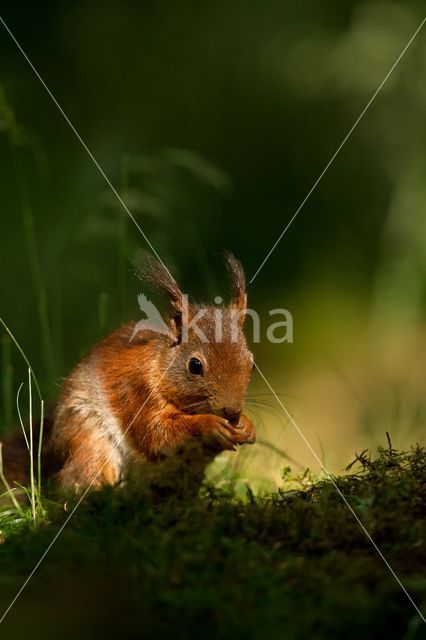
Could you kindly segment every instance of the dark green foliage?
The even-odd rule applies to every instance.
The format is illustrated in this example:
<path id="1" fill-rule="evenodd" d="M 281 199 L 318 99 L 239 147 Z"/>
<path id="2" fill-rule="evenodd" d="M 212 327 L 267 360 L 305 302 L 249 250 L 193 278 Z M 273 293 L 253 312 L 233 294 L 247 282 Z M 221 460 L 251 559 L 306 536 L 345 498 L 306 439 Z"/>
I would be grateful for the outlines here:
<path id="1" fill-rule="evenodd" d="M 93 637 L 106 633 L 126 637 L 211 638 L 425 638 L 423 622 L 329 481 L 320 480 L 300 491 L 283 488 L 279 493 L 259 498 L 250 493 L 245 501 L 237 500 L 228 492 L 206 485 L 199 496 L 177 495 L 159 502 L 150 490 L 130 481 L 122 490 L 107 488 L 91 495 L 80 506 L 4 624 L 4 630 L 25 630 L 30 615 L 41 637 Z M 400 453 L 390 448 L 381 449 L 375 461 L 362 452 L 348 474 L 334 479 L 420 608 L 426 606 L 426 519 L 426 450 L 415 446 L 409 453 Z M 9 537 L 0 549 L 1 603 L 4 608 L 58 529 L 66 514 L 51 510 L 51 522 L 34 531 L 29 527 Z"/>

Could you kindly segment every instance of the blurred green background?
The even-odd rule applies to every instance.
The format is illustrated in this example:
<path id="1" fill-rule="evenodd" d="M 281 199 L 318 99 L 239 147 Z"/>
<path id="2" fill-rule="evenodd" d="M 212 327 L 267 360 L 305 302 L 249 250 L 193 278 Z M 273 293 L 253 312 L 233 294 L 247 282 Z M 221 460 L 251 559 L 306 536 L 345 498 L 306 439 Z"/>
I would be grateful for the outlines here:
<path id="1" fill-rule="evenodd" d="M 8 3 L 2 16 L 167 265 L 194 297 L 209 300 L 227 290 L 219 253 L 229 247 L 242 261 L 250 279 L 423 18 L 422 2 L 299 1 L 157 2 Z M 426 139 L 426 35 L 420 33 L 248 291 L 250 306 L 261 311 L 266 323 L 268 308 L 285 307 L 294 317 L 294 344 L 270 345 L 264 338 L 254 349 L 260 367 L 322 460 L 337 471 L 352 459 L 353 451 L 383 442 L 388 430 L 396 447 L 424 440 L 425 415 Z M 142 289 L 132 271 L 132 260 L 146 244 L 4 28 L 0 25 L 1 314 L 26 351 L 41 382 L 45 397 L 54 402 L 62 378 L 96 340 L 121 322 L 139 317 L 136 294 Z M 259 485 L 278 482 L 285 459 L 269 445 L 285 450 L 298 463 L 319 466 L 259 377 L 255 375 L 250 395 L 268 406 L 249 405 L 259 428 L 259 444 L 239 456 L 240 473 Z M 15 393 L 26 372 L 6 338 L 2 342 L 2 428 L 16 424 Z"/>

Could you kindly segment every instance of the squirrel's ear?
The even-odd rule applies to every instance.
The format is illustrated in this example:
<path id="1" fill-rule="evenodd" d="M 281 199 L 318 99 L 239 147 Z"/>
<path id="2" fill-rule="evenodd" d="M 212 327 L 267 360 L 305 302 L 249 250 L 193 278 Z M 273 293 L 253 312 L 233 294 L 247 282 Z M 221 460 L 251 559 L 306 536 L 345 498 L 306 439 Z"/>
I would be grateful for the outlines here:
<path id="1" fill-rule="evenodd" d="M 181 343 L 182 337 L 182 313 L 177 313 L 170 319 L 169 323 L 170 329 L 174 339 L 174 346 Z"/>
<path id="2" fill-rule="evenodd" d="M 147 252 L 142 252 L 138 258 L 135 271 L 138 277 L 154 289 L 165 295 L 169 300 L 174 310 L 177 317 L 181 315 L 183 302 L 181 289 L 165 265 Z"/>
<path id="3" fill-rule="evenodd" d="M 247 298 L 245 277 L 242 265 L 230 251 L 224 251 L 224 257 L 228 272 L 231 286 L 231 307 L 237 310 L 239 314 L 241 325 L 244 321 L 247 308 Z"/>

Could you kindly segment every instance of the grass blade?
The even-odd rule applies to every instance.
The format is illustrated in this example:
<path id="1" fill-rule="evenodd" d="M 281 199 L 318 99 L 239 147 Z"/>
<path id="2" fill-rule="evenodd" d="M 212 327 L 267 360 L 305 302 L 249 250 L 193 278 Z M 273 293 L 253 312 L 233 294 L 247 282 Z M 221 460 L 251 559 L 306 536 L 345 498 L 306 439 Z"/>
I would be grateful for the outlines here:
<path id="1" fill-rule="evenodd" d="M 9 336 L 2 336 L 2 389 L 4 412 L 4 419 L 7 426 L 9 426 L 12 422 L 13 394 L 12 390 L 13 370 L 11 355 L 11 342 Z"/>
<path id="2" fill-rule="evenodd" d="M 29 432 L 30 454 L 30 481 L 31 493 L 30 491 L 31 499 L 31 508 L 34 524 L 36 524 L 36 502 L 35 495 L 36 491 L 35 489 L 34 466 L 34 458 L 33 435 L 33 427 L 32 404 L 32 387 L 31 380 L 32 378 L 30 369 L 28 369 L 28 376 L 29 398 Z"/>

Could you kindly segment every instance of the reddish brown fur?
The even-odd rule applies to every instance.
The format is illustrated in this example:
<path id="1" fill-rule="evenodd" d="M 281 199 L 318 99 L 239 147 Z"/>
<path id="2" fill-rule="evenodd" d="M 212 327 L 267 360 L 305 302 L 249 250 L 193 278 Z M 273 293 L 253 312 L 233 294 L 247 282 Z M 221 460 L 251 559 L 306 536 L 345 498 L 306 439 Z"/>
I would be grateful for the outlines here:
<path id="1" fill-rule="evenodd" d="M 234 297 L 229 306 L 224 308 L 224 340 L 220 344 L 213 340 L 213 307 L 190 306 L 191 318 L 202 308 L 206 315 L 198 324 L 210 341 L 204 343 L 191 331 L 188 343 L 181 342 L 180 289 L 167 271 L 151 260 L 145 277 L 152 282 L 157 278 L 161 289 L 169 295 L 175 312 L 170 322 L 171 336 L 144 330 L 131 339 L 135 323 L 121 327 L 98 345 L 77 366 L 66 381 L 57 407 L 50 448 L 62 460 L 58 479 L 62 486 L 83 486 L 117 482 L 128 464 L 137 460 L 145 463 L 159 461 L 195 438 L 212 451 L 234 449 L 235 445 L 254 442 L 255 432 L 250 420 L 241 414 L 243 401 L 252 368 L 252 357 L 247 348 L 240 322 L 236 339 L 231 337 L 232 311 L 236 309 L 244 316 L 246 300 L 243 271 L 236 259 L 228 255 Z M 195 355 L 204 363 L 203 375 L 195 376 L 188 371 L 187 362 Z"/>
<path id="2" fill-rule="evenodd" d="M 76 426 L 67 437 L 67 446 L 69 453 L 67 461 L 57 475 L 58 480 L 62 486 L 69 486 L 73 485 L 76 488 L 90 484 L 95 487 L 99 486 L 104 483 L 113 484 L 119 479 L 109 459 L 109 448 L 107 443 L 101 438 L 97 438 L 96 435 L 88 436 L 83 428 Z"/>

